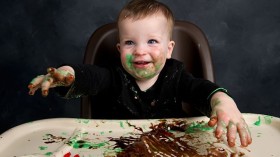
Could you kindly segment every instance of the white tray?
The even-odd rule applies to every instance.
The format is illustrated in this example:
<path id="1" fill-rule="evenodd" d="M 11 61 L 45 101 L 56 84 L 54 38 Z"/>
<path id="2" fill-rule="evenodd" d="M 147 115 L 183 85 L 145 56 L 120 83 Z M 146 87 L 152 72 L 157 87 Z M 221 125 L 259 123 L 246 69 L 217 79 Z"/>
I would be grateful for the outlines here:
<path id="1" fill-rule="evenodd" d="M 128 125 L 128 123 L 142 128 L 144 132 L 149 131 L 151 124 L 158 124 L 160 120 L 93 120 L 69 118 L 56 118 L 52 119 L 40 120 L 20 125 L 9 130 L 0 135 L 0 157 L 7 157 L 34 156 L 38 157 L 42 156 L 47 157 L 55 156 L 56 157 L 94 157 L 110 155 L 114 156 L 114 155 L 119 149 L 114 148 L 115 144 L 113 141 L 109 141 L 109 138 L 118 138 L 122 136 L 135 136 L 135 134 L 140 133 L 140 131 Z M 217 140 L 213 135 L 212 130 L 197 133 L 192 133 L 192 136 L 196 136 L 200 138 L 197 142 L 193 141 L 193 143 L 202 154 L 210 143 L 214 142 L 217 147 L 221 147 L 230 152 L 240 152 L 244 153 L 243 157 L 280 157 L 280 118 L 265 115 L 255 114 L 243 114 L 245 119 L 248 124 L 252 134 L 253 142 L 250 146 L 243 148 L 240 145 L 239 139 L 237 139 L 237 146 L 233 148 L 227 147 L 226 140 L 215 143 Z M 183 119 L 189 122 L 208 121 L 208 117 L 199 117 Z M 168 121 L 172 121 L 176 119 L 168 119 Z M 78 143 L 77 141 L 83 142 L 85 143 Z M 72 142 L 72 145 L 68 144 Z"/>

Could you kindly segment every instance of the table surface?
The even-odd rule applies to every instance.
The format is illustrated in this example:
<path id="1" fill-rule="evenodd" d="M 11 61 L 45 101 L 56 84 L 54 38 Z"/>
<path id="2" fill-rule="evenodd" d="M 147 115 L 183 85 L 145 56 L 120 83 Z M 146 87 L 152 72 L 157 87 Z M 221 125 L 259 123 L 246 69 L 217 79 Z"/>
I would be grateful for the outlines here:
<path id="1" fill-rule="evenodd" d="M 53 119 L 48 119 L 35 121 L 23 124 L 8 130 L 0 135 L 0 151 L 1 157 L 17 157 L 21 156 L 38 157 L 42 156 L 71 157 L 113 156 L 119 151 L 114 142 L 108 139 L 129 136 L 135 136 L 139 135 L 139 130 L 134 128 L 138 127 L 142 128 L 144 132 L 150 131 L 150 126 L 162 122 L 158 119 L 148 120 L 103 120 L 68 118 L 55 118 Z M 243 114 L 244 117 L 249 126 L 253 140 L 253 143 L 249 146 L 245 148 L 240 146 L 239 138 L 237 138 L 237 143 L 236 147 L 231 148 L 227 146 L 226 139 L 218 141 L 213 135 L 213 130 L 200 130 L 197 134 L 194 132 L 188 133 L 200 140 L 192 141 L 199 153 L 203 154 L 209 145 L 211 143 L 215 143 L 215 146 L 223 148 L 228 152 L 242 152 L 244 157 L 250 156 L 255 157 L 280 157 L 280 120 L 279 118 L 266 115 L 256 114 Z M 208 122 L 208 117 L 193 117 L 195 118 L 175 119 L 166 119 L 167 121 L 184 120 L 194 125 L 198 122 Z"/>

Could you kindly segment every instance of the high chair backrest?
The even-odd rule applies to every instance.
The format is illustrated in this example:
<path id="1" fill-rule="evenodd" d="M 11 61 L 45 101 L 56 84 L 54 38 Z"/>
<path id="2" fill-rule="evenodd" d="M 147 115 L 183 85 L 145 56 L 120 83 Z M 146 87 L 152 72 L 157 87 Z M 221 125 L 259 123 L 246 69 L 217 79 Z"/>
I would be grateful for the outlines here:
<path id="1" fill-rule="evenodd" d="M 214 82 L 214 74 L 211 55 L 210 49 L 207 38 L 201 29 L 193 23 L 185 21 L 176 21 L 174 27 L 173 35 L 173 39 L 175 42 L 175 47 L 172 54 L 172 58 L 182 61 L 185 65 L 187 70 L 191 73 L 196 77 L 203 78 Z M 115 45 L 118 43 L 118 36 L 117 23 L 111 23 L 102 26 L 97 29 L 92 35 L 89 40 L 87 45 L 83 63 L 88 64 L 93 64 L 101 66 L 107 66 L 116 63 L 119 59 L 119 53 Z M 91 105 L 92 101 L 89 96 L 84 96 L 81 100 L 81 118 L 92 118 L 91 111 L 91 107 L 95 108 Z M 194 112 L 189 105 L 184 104 L 183 109 L 191 113 L 188 115 L 198 115 L 197 111 Z"/>

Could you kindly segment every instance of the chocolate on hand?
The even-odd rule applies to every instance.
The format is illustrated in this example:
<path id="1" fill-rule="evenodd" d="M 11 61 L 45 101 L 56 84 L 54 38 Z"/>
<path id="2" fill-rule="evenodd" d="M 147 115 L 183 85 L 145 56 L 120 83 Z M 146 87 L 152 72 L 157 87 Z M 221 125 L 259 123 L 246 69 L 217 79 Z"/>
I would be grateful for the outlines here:
<path id="1" fill-rule="evenodd" d="M 29 95 L 34 95 L 37 89 L 41 88 L 42 94 L 43 96 L 47 96 L 49 92 L 49 88 L 52 88 L 60 86 L 70 86 L 73 82 L 75 78 L 73 73 L 71 73 L 66 66 L 64 66 L 57 69 L 51 67 L 47 69 L 47 74 L 45 75 L 40 75 L 36 77 L 32 80 L 28 86 L 29 90 Z"/>

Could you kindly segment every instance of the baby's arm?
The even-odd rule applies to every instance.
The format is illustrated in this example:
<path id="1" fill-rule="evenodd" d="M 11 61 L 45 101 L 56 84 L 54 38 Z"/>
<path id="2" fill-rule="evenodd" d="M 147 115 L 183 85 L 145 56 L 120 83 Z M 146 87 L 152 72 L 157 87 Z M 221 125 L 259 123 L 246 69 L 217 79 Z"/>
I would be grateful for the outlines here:
<path id="1" fill-rule="evenodd" d="M 252 142 L 250 131 L 242 115 L 236 105 L 236 104 L 233 99 L 223 92 L 218 92 L 213 95 L 211 99 L 211 103 L 212 111 L 210 121 L 208 122 L 209 126 L 213 126 L 217 125 L 215 133 L 215 137 L 219 138 L 221 137 L 223 133 L 227 133 L 227 138 L 229 146 L 235 146 L 236 134 L 238 131 L 240 137 L 241 145 L 246 147 L 247 146 Z"/>
<path id="2" fill-rule="evenodd" d="M 45 75 L 40 75 L 36 77 L 32 80 L 28 86 L 30 95 L 34 95 L 37 89 L 38 90 L 40 87 L 43 96 L 47 96 L 49 92 L 49 88 L 52 88 L 60 86 L 69 86 L 74 82 L 75 78 L 75 73 L 73 68 L 69 66 L 62 66 L 57 69 L 55 68 L 48 68 L 47 70 L 47 74 Z"/>

